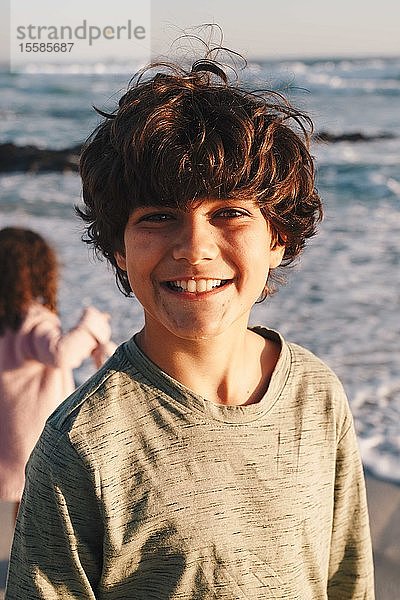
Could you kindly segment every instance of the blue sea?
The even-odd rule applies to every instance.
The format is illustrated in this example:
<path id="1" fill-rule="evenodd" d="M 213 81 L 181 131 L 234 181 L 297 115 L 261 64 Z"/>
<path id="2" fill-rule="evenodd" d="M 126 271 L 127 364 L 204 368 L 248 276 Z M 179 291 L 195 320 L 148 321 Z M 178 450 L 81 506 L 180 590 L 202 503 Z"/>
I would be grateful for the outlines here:
<path id="1" fill-rule="evenodd" d="M 400 114 L 400 58 L 376 58 L 267 61 L 250 62 L 244 83 L 252 88 L 269 87 L 287 94 L 294 103 L 309 112 L 317 130 L 338 134 L 359 132 L 368 137 L 384 134 L 394 134 L 391 139 L 315 144 L 312 150 L 316 160 L 319 191 L 325 201 L 326 215 L 318 237 L 312 240 L 298 264 L 289 270 L 287 283 L 276 295 L 253 309 L 252 322 L 278 329 L 290 340 L 306 346 L 328 363 L 340 377 L 348 394 L 354 416 L 364 463 L 369 471 L 382 478 L 400 483 Z M 113 275 L 104 262 L 95 261 L 81 241 L 82 228 L 72 209 L 81 196 L 78 175 L 69 173 L 10 173 L 0 175 L 0 225 L 17 224 L 36 229 L 53 242 L 63 262 L 59 309 L 66 329 L 74 324 L 84 306 L 92 303 L 111 314 L 114 340 L 121 343 L 142 325 L 141 311 L 136 301 L 122 296 L 114 286 Z M 57 73 L 49 66 L 48 74 L 0 72 L 0 141 L 54 148 L 71 147 L 83 141 L 99 120 L 91 105 L 112 110 L 137 66 L 98 63 L 93 74 L 73 65 Z M 94 369 L 88 362 L 75 372 L 77 383 L 81 383 Z"/>

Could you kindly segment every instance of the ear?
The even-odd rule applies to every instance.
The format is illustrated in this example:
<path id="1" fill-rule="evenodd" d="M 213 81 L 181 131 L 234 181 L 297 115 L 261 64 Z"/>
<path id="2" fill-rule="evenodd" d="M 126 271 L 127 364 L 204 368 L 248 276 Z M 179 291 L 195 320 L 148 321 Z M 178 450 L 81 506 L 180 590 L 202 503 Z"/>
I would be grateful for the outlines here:
<path id="1" fill-rule="evenodd" d="M 117 264 L 120 269 L 127 272 L 126 259 L 125 255 L 118 251 L 117 250 L 114 254 L 114 257 Z"/>
<path id="2" fill-rule="evenodd" d="M 277 243 L 271 248 L 270 253 L 270 268 L 273 269 L 279 267 L 279 266 L 282 262 L 285 251 L 285 245 L 281 245 Z"/>

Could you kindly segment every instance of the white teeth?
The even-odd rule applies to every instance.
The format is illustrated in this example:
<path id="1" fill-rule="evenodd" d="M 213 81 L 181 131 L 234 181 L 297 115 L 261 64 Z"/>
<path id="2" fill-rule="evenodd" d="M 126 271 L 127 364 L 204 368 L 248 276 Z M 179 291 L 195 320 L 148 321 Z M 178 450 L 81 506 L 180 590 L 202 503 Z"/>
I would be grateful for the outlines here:
<path id="1" fill-rule="evenodd" d="M 194 280 L 189 280 L 187 283 L 187 291 L 193 293 L 197 291 L 197 282 Z"/>
<path id="2" fill-rule="evenodd" d="M 215 280 L 206 280 L 206 291 L 211 291 L 213 287 L 214 283 L 212 282 Z"/>
<path id="3" fill-rule="evenodd" d="M 214 288 L 220 286 L 228 280 L 214 279 L 201 279 L 195 280 L 189 279 L 191 280 L 178 280 L 170 283 L 171 287 L 192 293 L 201 293 L 210 291 Z"/>
<path id="4" fill-rule="evenodd" d="M 205 292 L 207 288 L 207 281 L 205 280 L 201 280 L 197 282 L 196 291 L 200 293 L 203 292 Z"/>

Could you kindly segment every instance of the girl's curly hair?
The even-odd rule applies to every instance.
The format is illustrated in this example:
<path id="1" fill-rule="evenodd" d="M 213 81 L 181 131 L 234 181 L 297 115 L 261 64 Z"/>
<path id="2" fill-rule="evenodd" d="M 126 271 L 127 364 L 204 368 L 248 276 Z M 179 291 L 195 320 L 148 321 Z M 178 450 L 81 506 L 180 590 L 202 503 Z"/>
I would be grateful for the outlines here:
<path id="1" fill-rule="evenodd" d="M 20 326 L 25 315 L 31 303 L 35 301 L 41 303 L 54 313 L 57 309 L 58 263 L 55 253 L 40 235 L 32 231 L 16 227 L 8 227 L 0 230 L 0 335 L 8 328 L 16 331 Z"/>
<path id="2" fill-rule="evenodd" d="M 250 92 L 229 81 L 221 64 L 207 58 L 195 62 L 190 70 L 166 63 L 155 63 L 133 78 L 127 92 L 119 101 L 119 107 L 111 114 L 97 110 L 105 118 L 88 140 L 81 155 L 80 168 L 83 186 L 84 207 L 76 209 L 87 225 L 86 241 L 107 258 L 116 271 L 117 283 L 123 293 L 129 295 L 131 290 L 127 275 L 115 262 L 114 252 L 123 249 L 124 230 L 130 214 L 137 206 L 154 205 L 187 208 L 195 199 L 216 198 L 243 198 L 256 200 L 272 229 L 274 244 L 285 244 L 284 265 L 291 263 L 302 250 L 307 239 L 315 234 L 317 223 L 322 219 L 322 204 L 314 184 L 314 163 L 309 151 L 309 142 L 313 127 L 309 117 L 292 107 L 281 95 L 274 92 Z"/>

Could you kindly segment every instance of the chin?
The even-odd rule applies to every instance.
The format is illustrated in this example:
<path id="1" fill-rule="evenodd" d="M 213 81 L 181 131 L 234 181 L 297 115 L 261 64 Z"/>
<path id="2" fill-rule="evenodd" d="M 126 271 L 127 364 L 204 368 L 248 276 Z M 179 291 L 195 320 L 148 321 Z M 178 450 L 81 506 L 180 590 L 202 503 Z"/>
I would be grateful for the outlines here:
<path id="1" fill-rule="evenodd" d="M 207 325 L 202 326 L 200 325 L 194 326 L 193 321 L 188 327 L 176 326 L 168 328 L 170 332 L 178 338 L 185 339 L 189 341 L 193 341 L 210 340 L 219 336 L 225 332 L 229 330 L 229 326 L 221 326 L 221 324 L 217 325 L 214 327 L 207 323 Z"/>

